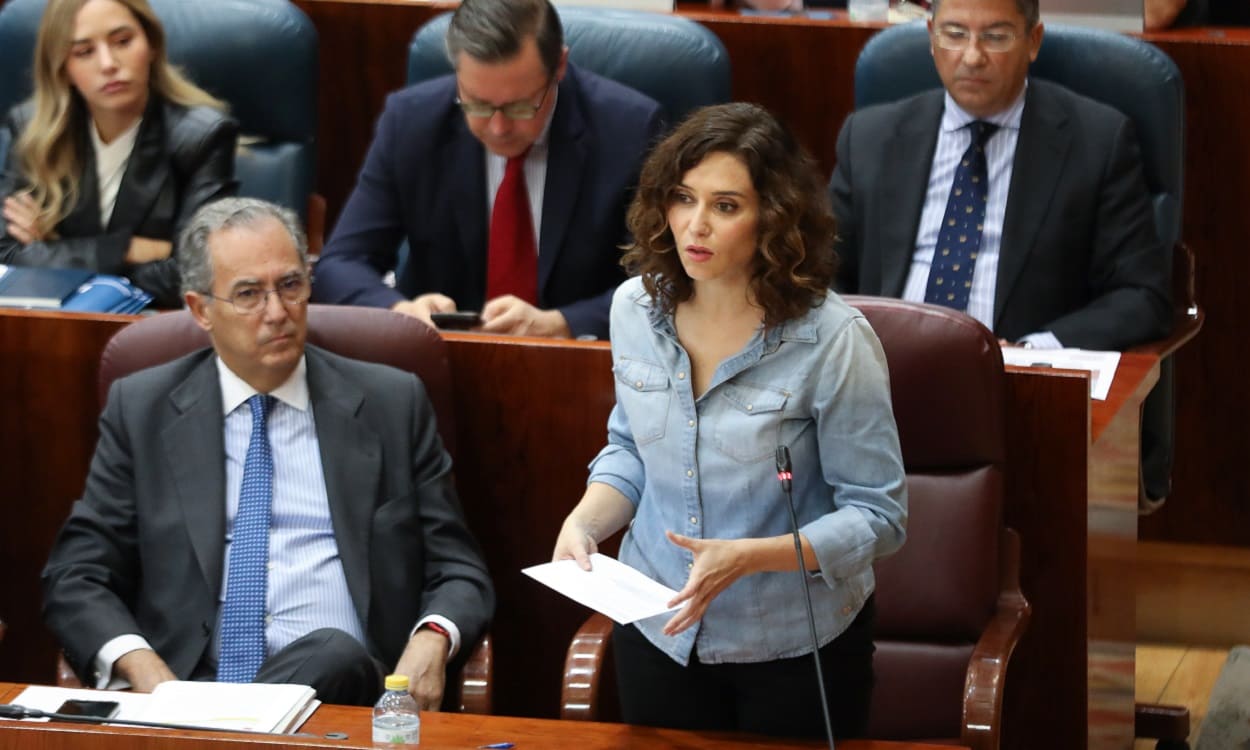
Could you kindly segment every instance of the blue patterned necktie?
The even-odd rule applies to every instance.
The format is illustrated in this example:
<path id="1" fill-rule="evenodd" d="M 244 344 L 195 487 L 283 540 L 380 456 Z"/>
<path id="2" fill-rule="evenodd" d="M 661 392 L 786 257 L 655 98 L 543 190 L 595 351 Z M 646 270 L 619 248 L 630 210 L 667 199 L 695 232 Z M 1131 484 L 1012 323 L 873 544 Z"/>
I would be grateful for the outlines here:
<path id="1" fill-rule="evenodd" d="M 967 310 L 972 283 L 974 267 L 982 237 L 988 191 L 987 165 L 984 150 L 986 142 L 1000 126 L 979 120 L 969 124 L 972 136 L 970 145 L 963 155 L 957 168 L 937 241 L 926 287 L 925 302 L 949 307 L 961 311 Z"/>
<path id="2" fill-rule="evenodd" d="M 274 402 L 273 396 L 257 394 L 248 399 L 252 415 L 252 429 L 244 464 L 242 481 L 227 566 L 227 589 L 223 609 L 217 678 L 219 682 L 251 683 L 264 660 L 266 650 L 265 625 L 269 542 L 272 496 L 273 465 L 266 420 Z"/>

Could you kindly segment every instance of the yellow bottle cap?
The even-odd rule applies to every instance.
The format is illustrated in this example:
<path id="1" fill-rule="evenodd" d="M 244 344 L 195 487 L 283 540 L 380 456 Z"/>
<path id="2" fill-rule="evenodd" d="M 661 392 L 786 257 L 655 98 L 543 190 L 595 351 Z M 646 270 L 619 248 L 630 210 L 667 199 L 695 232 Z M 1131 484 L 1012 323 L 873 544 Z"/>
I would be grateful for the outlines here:
<path id="1" fill-rule="evenodd" d="M 392 674 L 385 677 L 385 688 L 388 690 L 407 690 L 409 686 L 409 680 L 408 676 L 399 674 Z"/>

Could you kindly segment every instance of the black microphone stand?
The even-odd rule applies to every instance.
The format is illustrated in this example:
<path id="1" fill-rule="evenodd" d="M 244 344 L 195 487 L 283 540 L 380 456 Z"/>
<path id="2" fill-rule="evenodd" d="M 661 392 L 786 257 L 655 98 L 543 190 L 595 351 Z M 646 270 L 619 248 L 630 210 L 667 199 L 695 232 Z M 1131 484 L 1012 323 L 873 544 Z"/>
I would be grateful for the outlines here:
<path id="1" fill-rule="evenodd" d="M 779 445 L 776 451 L 776 463 L 778 474 L 787 502 L 799 573 L 802 583 L 811 640 L 813 648 L 812 653 L 815 665 L 826 735 L 830 750 L 835 750 L 834 737 L 823 676 L 823 671 L 819 655 L 819 640 L 817 635 L 806 565 L 803 556 L 797 517 L 792 496 L 792 477 L 789 450 L 785 445 Z"/>

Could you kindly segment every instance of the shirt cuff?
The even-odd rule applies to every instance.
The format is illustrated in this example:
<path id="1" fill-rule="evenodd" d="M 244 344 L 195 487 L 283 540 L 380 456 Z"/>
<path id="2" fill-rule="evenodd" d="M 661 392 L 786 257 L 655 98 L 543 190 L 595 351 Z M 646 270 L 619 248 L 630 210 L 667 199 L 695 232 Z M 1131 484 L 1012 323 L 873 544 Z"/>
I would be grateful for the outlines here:
<path id="1" fill-rule="evenodd" d="M 410 633 L 410 639 L 425 623 L 430 622 L 438 625 L 447 631 L 450 640 L 449 647 L 448 660 L 454 658 L 458 651 L 460 646 L 460 634 L 457 626 L 450 620 L 443 616 L 435 614 L 425 616 L 417 623 Z"/>
<path id="2" fill-rule="evenodd" d="M 1041 331 L 1021 338 L 1017 343 L 1022 344 L 1026 344 L 1033 349 L 1059 349 L 1064 348 L 1062 344 L 1052 332 L 1048 331 Z"/>
<path id="3" fill-rule="evenodd" d="M 121 689 L 130 687 L 129 682 L 123 678 L 114 678 L 112 673 L 115 663 L 123 656 L 134 651 L 144 649 L 152 649 L 151 645 L 141 636 L 134 634 L 125 634 L 114 638 L 104 644 L 96 654 L 94 661 L 96 680 L 95 689 Z"/>

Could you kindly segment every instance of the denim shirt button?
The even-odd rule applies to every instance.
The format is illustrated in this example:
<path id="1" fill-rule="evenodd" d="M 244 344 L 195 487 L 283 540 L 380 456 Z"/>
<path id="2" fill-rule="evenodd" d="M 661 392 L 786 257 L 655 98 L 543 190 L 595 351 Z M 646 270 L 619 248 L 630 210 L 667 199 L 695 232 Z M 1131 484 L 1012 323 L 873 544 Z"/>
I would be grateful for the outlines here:
<path id="1" fill-rule="evenodd" d="M 686 473 L 687 477 L 693 477 L 693 470 L 687 470 Z"/>
<path id="2" fill-rule="evenodd" d="M 695 422 L 693 419 L 688 421 L 688 426 L 692 428 L 695 427 Z"/>
<path id="3" fill-rule="evenodd" d="M 685 378 L 685 373 L 683 372 L 679 372 L 678 371 L 677 376 L 679 380 L 684 380 Z"/>
<path id="4" fill-rule="evenodd" d="M 747 404 L 745 408 L 746 408 L 747 411 L 752 411 L 753 409 L 753 405 L 749 404 Z"/>
<path id="5" fill-rule="evenodd" d="M 693 526 L 698 524 L 698 518 L 695 516 L 691 516 L 690 518 L 690 522 Z"/>
<path id="6" fill-rule="evenodd" d="M 640 380 L 635 382 L 635 386 L 640 389 L 643 387 L 643 381 Z"/>
<path id="7" fill-rule="evenodd" d="M 693 562 L 688 562 L 686 566 L 688 570 L 693 568 Z"/>

